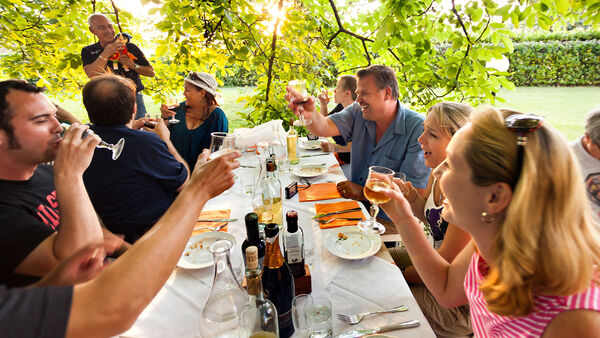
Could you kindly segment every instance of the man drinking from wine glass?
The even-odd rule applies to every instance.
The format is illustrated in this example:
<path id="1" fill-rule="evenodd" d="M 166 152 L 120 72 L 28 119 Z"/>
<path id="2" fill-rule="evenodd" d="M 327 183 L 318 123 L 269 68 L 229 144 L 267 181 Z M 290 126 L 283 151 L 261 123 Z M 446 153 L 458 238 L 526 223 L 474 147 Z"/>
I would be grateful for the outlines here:
<path id="1" fill-rule="evenodd" d="M 136 110 L 135 87 L 133 83 L 125 78 L 110 74 L 105 74 L 92 79 L 83 87 L 83 101 L 92 124 L 91 129 L 105 141 L 109 143 L 116 143 L 120 138 L 125 138 L 125 145 L 118 160 L 112 160 L 110 152 L 96 152 L 89 167 L 84 174 L 84 181 L 95 209 L 107 228 L 115 233 L 125 235 L 126 242 L 133 243 L 155 224 L 172 203 L 178 192 L 182 190 L 189 177 L 189 170 L 185 161 L 179 154 L 171 142 L 169 132 L 163 120 L 159 118 L 154 129 L 139 130 L 131 129 Z"/>
<path id="2" fill-rule="evenodd" d="M 85 213 L 71 207 L 75 200 L 92 208 L 84 188 L 82 176 L 90 161 L 95 147 L 100 141 L 96 135 L 81 139 L 82 134 L 87 127 L 76 123 L 61 137 L 62 128 L 57 120 L 56 107 L 41 93 L 44 89 L 20 80 L 6 80 L 0 82 L 0 225 L 0 283 L 10 286 L 26 285 L 36 281 L 57 265 L 58 261 L 70 255 L 91 242 L 101 241 L 103 237 L 115 237 L 108 231 L 102 229 L 96 216 Z M 54 167 L 42 164 L 54 161 Z"/>
<path id="3" fill-rule="evenodd" d="M 398 99 L 399 95 L 398 83 L 393 68 L 381 65 L 373 65 L 357 71 L 357 93 L 356 102 L 348 106 L 338 113 L 325 117 L 315 108 L 315 100 L 311 96 L 304 104 L 294 104 L 294 101 L 300 101 L 298 94 L 289 88 L 285 98 L 291 102 L 289 106 L 296 114 L 303 115 L 305 119 L 313 121 L 306 128 L 315 135 L 326 137 L 341 135 L 346 141 L 352 141 L 351 158 L 351 180 L 338 183 L 337 188 L 342 197 L 366 202 L 363 190 L 370 166 L 383 166 L 406 174 L 406 179 L 412 182 L 414 187 L 421 192 L 426 188 L 429 170 L 424 163 L 423 152 L 417 139 L 423 131 L 424 116 L 403 106 Z"/>

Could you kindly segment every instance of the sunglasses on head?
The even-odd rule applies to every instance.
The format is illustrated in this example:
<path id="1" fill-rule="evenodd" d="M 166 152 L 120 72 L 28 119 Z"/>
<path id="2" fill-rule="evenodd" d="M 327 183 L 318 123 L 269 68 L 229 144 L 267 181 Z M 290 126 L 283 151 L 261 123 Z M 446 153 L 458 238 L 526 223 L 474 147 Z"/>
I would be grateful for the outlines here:
<path id="1" fill-rule="evenodd" d="M 545 117 L 531 114 L 514 114 L 505 118 L 505 125 L 507 129 L 517 134 L 517 144 L 518 148 L 517 159 L 517 182 L 520 177 L 522 169 L 522 165 L 524 154 L 524 148 L 527 142 L 527 134 L 535 131 L 540 128 L 544 120 Z"/>
<path id="2" fill-rule="evenodd" d="M 191 80 L 198 81 L 210 87 L 206 81 L 205 81 L 201 78 L 199 76 L 196 72 L 192 71 L 190 71 L 188 75 L 188 76 Z"/>

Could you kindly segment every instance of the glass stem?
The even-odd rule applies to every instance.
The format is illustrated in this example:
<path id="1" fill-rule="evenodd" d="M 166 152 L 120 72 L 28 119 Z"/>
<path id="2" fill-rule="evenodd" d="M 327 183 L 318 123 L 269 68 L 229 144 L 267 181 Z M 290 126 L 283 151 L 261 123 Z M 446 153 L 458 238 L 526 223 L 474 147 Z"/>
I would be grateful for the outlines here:
<path id="1" fill-rule="evenodd" d="M 372 204 L 370 208 L 371 220 L 372 223 L 375 223 L 376 221 L 376 216 L 377 216 L 379 212 L 379 208 L 377 204 Z"/>

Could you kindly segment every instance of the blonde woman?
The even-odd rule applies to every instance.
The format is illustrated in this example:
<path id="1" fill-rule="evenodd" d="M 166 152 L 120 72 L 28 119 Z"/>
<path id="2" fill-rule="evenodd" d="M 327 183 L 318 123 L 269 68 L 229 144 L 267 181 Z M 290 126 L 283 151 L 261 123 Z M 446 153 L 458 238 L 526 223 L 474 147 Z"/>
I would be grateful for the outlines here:
<path id="1" fill-rule="evenodd" d="M 439 181 L 430 173 L 429 179 L 424 198 L 419 195 L 410 182 L 403 189 L 408 192 L 407 199 L 414 215 L 427 226 L 434 240 L 434 246 L 446 261 L 451 262 L 471 239 L 470 235 L 453 224 L 449 224 L 441 215 L 443 207 L 442 202 L 444 197 L 439 187 Z M 467 305 L 451 309 L 441 307 L 423 284 L 404 247 L 397 247 L 388 249 L 396 264 L 402 271 L 407 282 L 411 284 L 411 290 L 434 331 L 439 336 L 465 336 L 472 333 L 469 317 L 469 310 Z M 473 108 L 465 104 L 452 102 L 443 102 L 432 106 L 428 111 L 424 124 L 424 130 L 418 140 L 424 153 L 425 165 L 430 168 L 435 168 L 446 159 L 446 148 L 452 137 L 468 120 Z"/>
<path id="2" fill-rule="evenodd" d="M 590 208 L 585 197 L 578 166 L 568 146 L 559 133 L 535 116 L 489 109 L 479 114 L 453 137 L 447 149 L 447 158 L 434 172 L 445 196 L 443 217 L 469 233 L 473 239 L 450 264 L 429 245 L 398 186 L 387 192 L 393 201 L 383 207 L 396 224 L 419 275 L 440 303 L 449 307 L 469 303 L 474 333 L 476 337 L 539 337 L 591 337 L 600 335 L 600 290 L 595 279 L 600 259 L 600 236 L 592 225 Z"/>

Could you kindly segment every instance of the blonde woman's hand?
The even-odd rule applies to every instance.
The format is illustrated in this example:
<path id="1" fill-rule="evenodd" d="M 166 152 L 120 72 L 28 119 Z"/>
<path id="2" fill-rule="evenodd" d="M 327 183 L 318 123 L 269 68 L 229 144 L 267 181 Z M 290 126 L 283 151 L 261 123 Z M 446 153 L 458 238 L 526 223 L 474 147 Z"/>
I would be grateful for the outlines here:
<path id="1" fill-rule="evenodd" d="M 382 192 L 387 196 L 391 198 L 389 202 L 380 206 L 385 212 L 395 223 L 401 220 L 414 217 L 410 204 L 405 197 L 403 192 L 403 188 L 400 188 L 400 184 L 404 187 L 408 185 L 413 186 L 409 182 L 405 183 L 399 179 L 395 179 L 389 183 L 391 184 L 392 188 Z"/>
<path id="2" fill-rule="evenodd" d="M 330 100 L 330 99 L 328 95 L 328 91 L 326 90 L 324 90 L 318 95 L 318 99 L 321 105 L 325 105 L 326 106 L 329 104 Z"/>

